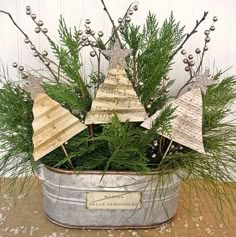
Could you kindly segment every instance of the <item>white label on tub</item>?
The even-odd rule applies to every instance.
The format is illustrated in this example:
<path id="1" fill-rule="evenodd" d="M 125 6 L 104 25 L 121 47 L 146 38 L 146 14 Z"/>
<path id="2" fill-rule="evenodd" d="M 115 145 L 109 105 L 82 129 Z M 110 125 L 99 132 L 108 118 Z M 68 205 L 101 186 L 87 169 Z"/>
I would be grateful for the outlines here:
<path id="1" fill-rule="evenodd" d="M 88 209 L 135 209 L 139 209 L 141 206 L 142 193 L 140 192 L 91 192 L 87 193 L 86 201 L 86 205 Z"/>

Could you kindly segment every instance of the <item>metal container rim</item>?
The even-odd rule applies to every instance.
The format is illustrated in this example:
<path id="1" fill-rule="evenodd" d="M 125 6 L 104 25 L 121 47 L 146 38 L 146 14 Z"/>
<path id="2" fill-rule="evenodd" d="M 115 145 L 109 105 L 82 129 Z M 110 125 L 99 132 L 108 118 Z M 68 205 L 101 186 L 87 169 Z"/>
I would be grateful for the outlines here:
<path id="1" fill-rule="evenodd" d="M 75 175 L 81 175 L 79 174 L 86 175 L 104 175 L 104 172 L 100 170 L 79 171 L 70 170 L 66 170 L 58 168 L 56 168 L 44 165 L 46 169 L 47 169 L 53 172 L 62 174 Z M 139 173 L 132 171 L 107 171 L 106 170 L 105 175 L 120 175 L 141 176 L 157 175 L 160 173 L 155 171 L 143 173 Z M 168 175 L 172 173 L 173 174 L 175 173 L 171 170 L 161 174 L 163 175 Z"/>

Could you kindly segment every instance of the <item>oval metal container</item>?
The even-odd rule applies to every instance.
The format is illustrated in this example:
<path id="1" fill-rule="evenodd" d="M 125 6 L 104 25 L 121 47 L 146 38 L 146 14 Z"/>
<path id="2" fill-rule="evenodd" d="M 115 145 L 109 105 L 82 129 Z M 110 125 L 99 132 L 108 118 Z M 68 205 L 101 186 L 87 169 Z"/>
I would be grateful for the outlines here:
<path id="1" fill-rule="evenodd" d="M 139 175 L 133 172 L 107 172 L 103 177 L 103 173 L 98 171 L 76 173 L 72 171 L 65 171 L 41 166 L 38 171 L 39 176 L 43 180 L 44 198 L 44 210 L 48 219 L 57 224 L 68 227 L 73 228 L 104 229 L 113 228 L 141 228 L 154 227 L 173 218 L 177 211 L 177 203 L 179 184 L 180 180 L 176 174 L 169 174 L 159 177 L 157 174 Z M 101 195 L 106 198 L 101 199 Z M 94 198 L 97 199 L 94 203 Z"/>

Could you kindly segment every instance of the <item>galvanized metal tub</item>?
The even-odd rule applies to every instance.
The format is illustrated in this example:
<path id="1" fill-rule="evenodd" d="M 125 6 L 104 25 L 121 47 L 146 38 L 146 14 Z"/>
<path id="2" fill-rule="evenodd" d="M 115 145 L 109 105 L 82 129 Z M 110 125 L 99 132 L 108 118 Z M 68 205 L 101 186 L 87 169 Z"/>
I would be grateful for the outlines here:
<path id="1" fill-rule="evenodd" d="M 96 171 L 76 173 L 72 171 L 67 171 L 41 166 L 38 170 L 38 176 L 43 180 L 44 200 L 44 210 L 47 218 L 58 225 L 74 228 L 103 229 L 114 228 L 141 228 L 154 227 L 169 220 L 175 216 L 177 209 L 178 190 L 180 181 L 177 175 L 172 173 L 160 177 L 156 174 L 138 175 L 133 172 L 108 172 L 103 176 L 102 172 Z"/>

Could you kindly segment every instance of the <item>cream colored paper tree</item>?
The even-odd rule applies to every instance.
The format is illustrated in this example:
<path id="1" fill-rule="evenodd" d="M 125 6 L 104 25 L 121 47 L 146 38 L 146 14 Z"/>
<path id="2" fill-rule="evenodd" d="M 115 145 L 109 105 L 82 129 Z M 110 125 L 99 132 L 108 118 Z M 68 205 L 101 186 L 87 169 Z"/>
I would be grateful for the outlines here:
<path id="1" fill-rule="evenodd" d="M 173 107 L 176 108 L 173 114 L 174 117 L 171 122 L 171 131 L 169 131 L 169 134 L 160 134 L 184 146 L 188 147 L 201 153 L 205 153 L 203 144 L 202 129 L 202 96 L 200 88 L 195 88 L 184 94 L 180 97 L 170 102 Z M 154 120 L 158 117 L 160 111 L 158 111 L 150 118 L 144 121 L 140 126 L 150 129 Z"/>
<path id="2" fill-rule="evenodd" d="M 133 122 L 144 121 L 147 116 L 145 109 L 141 103 L 134 89 L 132 84 L 127 77 L 124 67 L 125 67 L 125 58 L 131 51 L 127 49 L 121 49 L 117 40 L 114 47 L 112 50 L 104 51 L 107 56 L 111 57 L 108 74 L 106 78 L 103 83 L 99 87 L 97 93 L 92 103 L 91 109 L 86 118 L 85 123 L 88 124 L 96 124 L 109 123 L 114 115 L 115 113 L 122 123 L 128 120 Z"/>
<path id="3" fill-rule="evenodd" d="M 35 160 L 38 160 L 47 154 L 60 146 L 74 136 L 79 133 L 88 127 L 82 123 L 66 109 L 59 104 L 44 93 L 38 93 L 35 98 L 33 108 L 34 120 L 32 125 L 34 130 L 33 139 L 34 148 L 33 155 Z"/>

